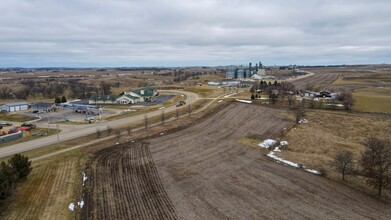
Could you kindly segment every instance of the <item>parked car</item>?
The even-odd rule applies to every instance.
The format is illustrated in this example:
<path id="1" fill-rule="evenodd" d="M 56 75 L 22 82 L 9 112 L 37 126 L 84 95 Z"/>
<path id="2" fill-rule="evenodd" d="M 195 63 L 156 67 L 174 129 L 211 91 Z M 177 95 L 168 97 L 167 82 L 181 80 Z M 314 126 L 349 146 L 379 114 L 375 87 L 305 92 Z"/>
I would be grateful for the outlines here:
<path id="1" fill-rule="evenodd" d="M 36 125 L 31 123 L 22 123 L 22 125 L 20 126 L 25 127 L 30 127 L 28 128 L 32 129 L 36 128 Z"/>
<path id="2" fill-rule="evenodd" d="M 11 123 L 1 122 L 0 121 L 0 126 L 12 126 L 12 124 Z"/>
<path id="3" fill-rule="evenodd" d="M 11 129 L 8 131 L 8 134 L 11 134 L 19 132 L 19 129 L 15 128 Z"/>

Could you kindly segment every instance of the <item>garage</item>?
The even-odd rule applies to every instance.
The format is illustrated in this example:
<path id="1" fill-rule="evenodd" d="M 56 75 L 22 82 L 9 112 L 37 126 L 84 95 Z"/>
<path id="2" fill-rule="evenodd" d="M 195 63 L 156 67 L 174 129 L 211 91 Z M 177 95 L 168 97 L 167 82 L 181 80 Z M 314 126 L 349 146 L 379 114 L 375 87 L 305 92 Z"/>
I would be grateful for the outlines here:
<path id="1" fill-rule="evenodd" d="M 9 112 L 13 112 L 18 111 L 28 110 L 29 106 L 27 102 L 18 102 L 16 103 L 8 103 L 1 106 L 0 107 L 1 111 Z"/>

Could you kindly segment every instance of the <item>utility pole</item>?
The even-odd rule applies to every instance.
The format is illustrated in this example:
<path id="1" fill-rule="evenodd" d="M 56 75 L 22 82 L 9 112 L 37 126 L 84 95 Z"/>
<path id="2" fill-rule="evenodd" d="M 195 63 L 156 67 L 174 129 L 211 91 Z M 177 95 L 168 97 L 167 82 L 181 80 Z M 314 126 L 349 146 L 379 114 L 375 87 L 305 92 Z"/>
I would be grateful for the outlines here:
<path id="1" fill-rule="evenodd" d="M 46 112 L 47 116 L 47 124 L 48 122 L 47 131 L 47 135 L 49 135 L 49 125 L 50 123 L 49 116 Z"/>
<path id="2" fill-rule="evenodd" d="M 56 127 L 57 131 L 57 135 L 58 147 L 60 145 L 59 132 L 59 125 L 57 122 Z"/>

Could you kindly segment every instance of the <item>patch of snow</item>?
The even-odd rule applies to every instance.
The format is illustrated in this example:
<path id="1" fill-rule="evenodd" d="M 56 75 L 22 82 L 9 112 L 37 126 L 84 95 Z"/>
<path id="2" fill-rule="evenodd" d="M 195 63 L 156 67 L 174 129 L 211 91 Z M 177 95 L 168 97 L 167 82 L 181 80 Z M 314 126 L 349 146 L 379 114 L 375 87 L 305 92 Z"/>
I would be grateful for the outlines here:
<path id="1" fill-rule="evenodd" d="M 72 203 L 69 203 L 71 204 L 67 207 L 72 211 L 74 211 L 75 205 Z"/>
<path id="2" fill-rule="evenodd" d="M 308 120 L 306 119 L 301 119 L 301 121 L 300 119 L 298 123 L 301 124 L 307 124 L 308 122 Z"/>
<path id="3" fill-rule="evenodd" d="M 275 160 L 290 166 L 294 167 L 299 168 L 299 164 L 286 160 L 283 159 L 276 156 L 275 154 L 276 153 L 272 151 L 272 153 L 271 151 L 268 155 L 267 153 L 267 156 L 274 159 Z"/>
<path id="4" fill-rule="evenodd" d="M 164 135 L 163 131 L 161 134 L 160 132 L 160 135 Z"/>
<path id="5" fill-rule="evenodd" d="M 159 107 L 161 108 L 157 108 L 160 110 L 166 108 L 164 107 Z"/>
<path id="6" fill-rule="evenodd" d="M 319 171 L 311 169 L 305 169 L 306 171 L 314 174 L 320 175 L 321 173 Z"/>
<path id="7" fill-rule="evenodd" d="M 269 102 L 263 102 L 260 104 L 269 104 Z"/>
<path id="8" fill-rule="evenodd" d="M 81 201 L 77 203 L 80 208 L 82 209 L 84 205 L 84 201 L 82 199 Z"/>
<path id="9" fill-rule="evenodd" d="M 85 181 L 89 178 L 87 176 L 84 172 L 82 173 L 83 177 L 83 187 L 85 185 Z"/>
<path id="10" fill-rule="evenodd" d="M 116 145 L 120 144 L 118 143 L 117 141 Z"/>
<path id="11" fill-rule="evenodd" d="M 220 103 L 224 100 L 219 100 L 218 103 Z"/>
<path id="12" fill-rule="evenodd" d="M 249 104 L 253 102 L 251 101 L 245 100 L 235 99 L 236 101 L 244 103 L 248 103 Z"/>
<path id="13" fill-rule="evenodd" d="M 281 152 L 280 147 L 274 147 L 276 148 L 272 151 L 277 152 Z"/>
<path id="14" fill-rule="evenodd" d="M 281 141 L 280 144 L 281 146 L 285 146 L 289 144 L 287 141 Z"/>
<path id="15" fill-rule="evenodd" d="M 275 144 L 276 142 L 275 140 L 271 139 L 267 139 L 262 142 L 257 145 L 264 148 L 269 148 Z"/>

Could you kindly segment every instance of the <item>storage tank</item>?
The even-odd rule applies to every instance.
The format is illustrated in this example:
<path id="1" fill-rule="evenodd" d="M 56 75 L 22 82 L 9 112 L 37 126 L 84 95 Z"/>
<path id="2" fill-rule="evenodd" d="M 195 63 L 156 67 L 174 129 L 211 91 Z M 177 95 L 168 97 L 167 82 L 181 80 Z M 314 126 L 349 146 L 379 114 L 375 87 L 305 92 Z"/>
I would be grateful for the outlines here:
<path id="1" fill-rule="evenodd" d="M 251 73 L 250 69 L 247 69 L 245 72 L 245 77 L 243 78 L 250 78 L 251 77 Z"/>
<path id="2" fill-rule="evenodd" d="M 244 79 L 244 77 L 245 71 L 243 69 L 239 69 L 237 72 L 237 78 L 240 79 Z"/>
<path id="3" fill-rule="evenodd" d="M 232 67 L 231 67 L 227 69 L 226 74 L 226 78 L 228 79 L 232 79 L 236 78 L 235 73 L 235 71 L 236 69 Z"/>

